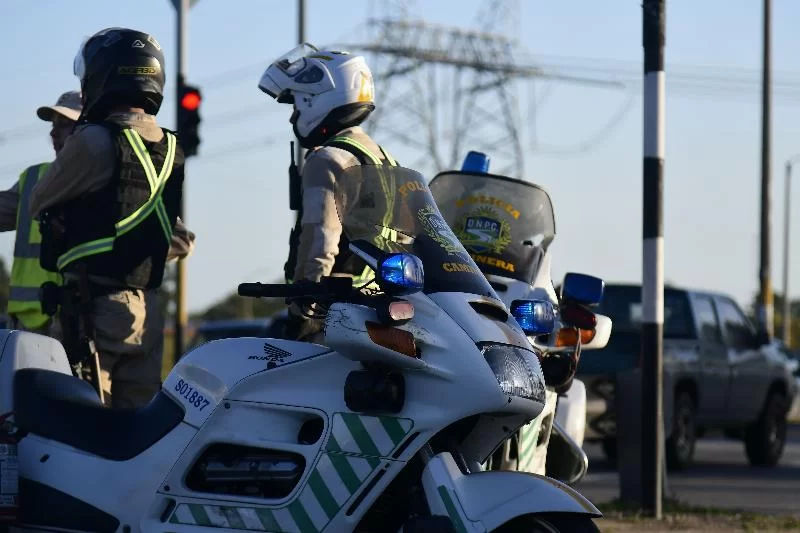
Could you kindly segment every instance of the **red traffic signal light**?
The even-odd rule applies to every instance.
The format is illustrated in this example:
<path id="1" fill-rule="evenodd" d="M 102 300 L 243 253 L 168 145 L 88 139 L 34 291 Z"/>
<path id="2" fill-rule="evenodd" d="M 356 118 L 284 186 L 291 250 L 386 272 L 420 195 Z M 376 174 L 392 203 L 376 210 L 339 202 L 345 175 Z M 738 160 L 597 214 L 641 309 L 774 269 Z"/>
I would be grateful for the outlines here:
<path id="1" fill-rule="evenodd" d="M 186 157 L 196 155 L 200 144 L 199 129 L 199 124 L 201 121 L 199 109 L 202 101 L 202 97 L 198 87 L 186 84 L 181 81 L 178 88 L 177 130 L 178 138 Z"/>
<path id="2" fill-rule="evenodd" d="M 202 98 L 197 90 L 188 90 L 182 97 L 181 102 L 181 106 L 185 109 L 189 111 L 194 111 L 198 109 L 200 105 Z"/>

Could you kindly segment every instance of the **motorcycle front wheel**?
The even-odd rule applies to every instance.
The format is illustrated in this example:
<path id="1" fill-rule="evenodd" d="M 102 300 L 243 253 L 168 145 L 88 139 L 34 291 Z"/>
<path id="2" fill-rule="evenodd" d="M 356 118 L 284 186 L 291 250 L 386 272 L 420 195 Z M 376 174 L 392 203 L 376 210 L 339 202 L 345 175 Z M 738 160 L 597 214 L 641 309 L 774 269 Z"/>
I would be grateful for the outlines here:
<path id="1" fill-rule="evenodd" d="M 493 530 L 492 533 L 598 533 L 601 531 L 591 517 L 566 513 L 543 513 L 534 515 L 525 515 L 514 519 Z"/>

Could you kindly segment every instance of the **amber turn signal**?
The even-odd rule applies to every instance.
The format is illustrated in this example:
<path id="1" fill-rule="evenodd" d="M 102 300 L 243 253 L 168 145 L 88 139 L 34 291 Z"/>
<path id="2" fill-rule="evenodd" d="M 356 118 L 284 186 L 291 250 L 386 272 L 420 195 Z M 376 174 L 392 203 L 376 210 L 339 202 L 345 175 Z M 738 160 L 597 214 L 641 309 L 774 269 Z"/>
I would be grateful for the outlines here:
<path id="1" fill-rule="evenodd" d="M 400 329 L 372 322 L 366 322 L 366 326 L 369 337 L 374 343 L 391 350 L 412 357 L 418 357 L 418 352 L 413 334 Z"/>
<path id="2" fill-rule="evenodd" d="M 576 346 L 578 341 L 578 331 L 580 331 L 580 338 L 581 344 L 587 344 L 592 341 L 596 333 L 594 329 L 582 329 L 578 330 L 574 328 L 561 328 L 558 332 L 556 337 L 555 344 L 556 347 L 563 347 Z"/>

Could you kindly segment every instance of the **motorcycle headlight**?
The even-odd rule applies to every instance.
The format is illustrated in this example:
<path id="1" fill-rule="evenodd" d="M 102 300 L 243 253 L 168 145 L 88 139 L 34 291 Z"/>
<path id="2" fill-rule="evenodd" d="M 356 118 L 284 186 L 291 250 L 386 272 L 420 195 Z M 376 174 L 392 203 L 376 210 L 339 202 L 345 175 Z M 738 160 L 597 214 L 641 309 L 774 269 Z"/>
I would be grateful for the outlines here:
<path id="1" fill-rule="evenodd" d="M 483 349 L 483 354 L 504 393 L 515 396 L 539 402 L 545 402 L 545 385 L 544 378 L 539 360 L 536 354 L 532 351 L 517 347 L 504 345 L 489 345 Z"/>

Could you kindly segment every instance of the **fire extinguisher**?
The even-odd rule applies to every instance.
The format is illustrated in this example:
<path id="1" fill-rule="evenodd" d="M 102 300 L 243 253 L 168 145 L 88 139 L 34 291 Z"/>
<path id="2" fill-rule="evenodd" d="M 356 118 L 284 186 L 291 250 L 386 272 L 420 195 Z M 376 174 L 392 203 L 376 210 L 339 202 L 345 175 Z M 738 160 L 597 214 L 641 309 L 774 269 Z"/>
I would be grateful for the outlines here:
<path id="1" fill-rule="evenodd" d="M 8 419 L 13 413 L 0 414 L 0 525 L 18 524 L 19 508 L 19 473 L 17 452 L 19 439 L 16 426 Z"/>

